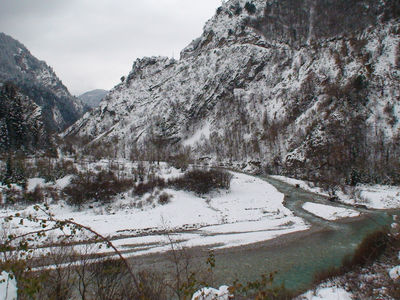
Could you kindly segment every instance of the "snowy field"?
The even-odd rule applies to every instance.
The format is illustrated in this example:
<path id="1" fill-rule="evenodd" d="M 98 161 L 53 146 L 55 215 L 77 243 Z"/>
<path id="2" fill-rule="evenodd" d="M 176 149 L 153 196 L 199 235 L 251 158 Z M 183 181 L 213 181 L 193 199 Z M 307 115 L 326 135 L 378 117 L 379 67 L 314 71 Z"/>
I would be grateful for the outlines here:
<path id="1" fill-rule="evenodd" d="M 238 246 L 271 239 L 284 234 L 308 229 L 309 227 L 302 219 L 294 216 L 291 211 L 283 206 L 284 195 L 267 182 L 244 174 L 232 173 L 233 177 L 230 189 L 215 191 L 203 197 L 198 196 L 193 193 L 179 190 L 164 189 L 171 197 L 170 202 L 164 205 L 149 201 L 154 195 L 146 194 L 139 198 L 128 192 L 121 194 L 109 205 L 92 204 L 81 210 L 67 204 L 62 200 L 55 203 L 50 203 L 49 208 L 55 219 L 62 220 L 71 219 L 78 223 L 89 227 L 99 233 L 113 239 L 113 244 L 129 256 L 140 255 L 170 250 L 172 241 L 185 247 L 206 246 L 212 248 L 221 248 Z M 18 209 L 14 207 L 0 210 L 1 219 L 18 212 L 21 216 L 36 215 L 45 219 L 46 215 L 42 212 L 36 212 L 32 206 Z M 26 221 L 21 226 L 19 218 L 15 218 L 9 225 L 1 224 L 10 231 L 27 232 L 39 229 L 37 224 Z M 171 178 L 180 174 L 178 170 L 163 165 L 159 171 L 163 178 Z M 68 176 L 57 181 L 51 185 L 63 188 L 69 184 L 72 176 Z M 38 178 L 29 180 L 28 189 L 32 190 L 38 185 L 45 185 L 44 180 Z M 103 253 L 112 250 L 103 248 L 96 251 Z M 53 236 L 61 235 L 61 232 L 55 232 Z M 139 207 L 138 202 L 142 203 Z"/>
<path id="2" fill-rule="evenodd" d="M 400 186 L 374 185 L 369 185 L 361 184 L 354 187 L 346 187 L 348 190 L 348 194 L 338 190 L 336 194 L 341 202 L 353 205 L 364 205 L 369 208 L 376 209 L 389 209 L 400 208 Z M 287 177 L 275 175 L 271 177 L 282 181 L 294 186 L 298 185 L 301 188 L 307 191 L 325 196 L 328 196 L 328 193 L 318 187 L 313 186 L 312 183 Z"/>
<path id="3" fill-rule="evenodd" d="M 354 210 L 344 208 L 340 207 L 336 207 L 327 205 L 314 203 L 310 202 L 307 202 L 301 207 L 305 210 L 317 216 L 326 220 L 330 220 L 332 221 L 344 218 L 356 217 L 360 215 L 360 213 Z"/>

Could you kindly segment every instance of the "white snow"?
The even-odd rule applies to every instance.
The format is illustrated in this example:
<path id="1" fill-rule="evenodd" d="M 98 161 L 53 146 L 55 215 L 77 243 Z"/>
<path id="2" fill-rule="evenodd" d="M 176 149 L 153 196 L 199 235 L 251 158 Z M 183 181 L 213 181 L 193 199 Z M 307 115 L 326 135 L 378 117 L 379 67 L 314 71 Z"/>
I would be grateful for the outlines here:
<path id="1" fill-rule="evenodd" d="M 10 274 L 5 271 L 3 271 L 0 275 L 0 299 L 3 300 L 16 300 L 17 298 L 17 283 L 15 277 L 11 279 L 9 275 Z"/>
<path id="2" fill-rule="evenodd" d="M 352 204 L 360 204 L 364 205 L 369 208 L 378 209 L 393 209 L 400 208 L 400 187 L 396 186 L 378 185 L 370 185 L 360 184 L 355 187 L 351 187 L 353 197 L 340 191 L 337 192 L 338 197 L 342 202 Z"/>
<path id="3" fill-rule="evenodd" d="M 221 286 L 218 290 L 213 288 L 205 287 L 193 294 L 192 299 L 193 300 L 226 300 L 231 299 L 228 286 Z"/>
<path id="4" fill-rule="evenodd" d="M 212 248 L 220 248 L 238 246 L 268 240 L 289 233 L 302 230 L 306 230 L 310 227 L 300 218 L 293 215 L 291 211 L 283 206 L 284 195 L 267 182 L 254 177 L 238 173 L 233 173 L 230 191 L 215 191 L 203 198 L 189 192 L 167 189 L 163 190 L 171 196 L 171 201 L 164 205 L 157 204 L 157 194 L 147 194 L 140 198 L 132 198 L 129 193 L 123 194 L 110 205 L 106 206 L 94 205 L 92 209 L 86 208 L 80 212 L 61 201 L 50 205 L 50 212 L 59 220 L 72 219 L 76 222 L 89 227 L 103 235 L 117 238 L 113 241 L 117 247 L 127 249 L 134 255 L 166 251 L 170 249 L 168 238 L 163 232 L 183 232 L 170 235 L 178 243 L 188 247 L 199 246 L 208 246 Z M 20 212 L 10 208 L 0 210 L 0 217 L 4 217 L 17 212 L 24 216 L 31 214 L 46 217 L 43 212 L 36 212 L 31 205 Z M 39 225 L 25 221 L 23 225 L 19 225 L 19 218 L 15 218 L 11 223 L 17 231 L 26 232 L 38 229 Z M 168 168 L 161 166 L 160 172 L 167 178 L 178 174 L 176 169 Z M 64 178 L 56 182 L 60 187 L 64 187 L 69 178 Z M 135 204 L 142 202 L 141 209 Z M 62 234 L 60 231 L 54 234 Z"/>
<path id="5" fill-rule="evenodd" d="M 61 190 L 68 186 L 70 184 L 72 179 L 73 179 L 73 175 L 69 175 L 57 180 L 56 181 L 54 186 L 59 189 Z"/>
<path id="6" fill-rule="evenodd" d="M 360 199 L 364 201 L 366 205 L 373 208 L 379 209 L 400 208 L 400 187 L 393 186 L 377 185 L 369 186 L 365 185 L 361 185 L 356 187 L 360 192 Z"/>
<path id="7" fill-rule="evenodd" d="M 354 187 L 345 186 L 345 190 L 350 191 L 346 194 L 339 190 L 335 192 L 341 202 L 354 205 L 361 204 L 373 209 L 387 209 L 400 208 L 400 186 L 378 185 L 372 185 L 360 184 Z M 320 188 L 315 186 L 310 182 L 295 179 L 282 176 L 273 175 L 271 177 L 282 181 L 294 186 L 299 185 L 299 187 L 307 191 L 328 197 L 328 193 Z"/>
<path id="8" fill-rule="evenodd" d="M 183 145 L 186 146 L 192 146 L 194 145 L 202 139 L 209 139 L 211 131 L 210 130 L 210 125 L 211 124 L 207 123 L 200 129 L 194 133 L 192 137 L 189 138 L 182 142 Z"/>
<path id="9" fill-rule="evenodd" d="M 27 184 L 27 190 L 28 192 L 32 192 L 34 191 L 36 187 L 43 187 L 45 184 L 45 179 L 41 178 L 29 178 Z"/>
<path id="10" fill-rule="evenodd" d="M 400 278 L 400 266 L 396 266 L 389 270 L 389 275 L 392 280 L 396 280 Z"/>
<path id="11" fill-rule="evenodd" d="M 311 186 L 312 184 L 313 183 L 302 180 L 295 179 L 283 176 L 277 175 L 271 175 L 270 177 L 284 182 L 291 185 L 295 186 L 297 185 L 304 190 L 321 195 L 326 196 L 328 196 L 328 193 L 324 192 L 321 188 L 313 186 Z"/>
<path id="12" fill-rule="evenodd" d="M 309 291 L 301 296 L 297 299 L 308 300 L 351 300 L 352 298 L 351 294 L 344 289 L 340 287 L 334 286 L 325 286 L 327 287 L 320 286 L 322 287 L 318 287 L 315 291 Z"/>
<path id="13" fill-rule="evenodd" d="M 349 209 L 345 208 L 332 206 L 308 202 L 302 205 L 303 209 L 317 216 L 327 220 L 335 220 L 343 218 L 354 217 L 356 217 L 360 215 L 360 213 L 354 210 Z"/>

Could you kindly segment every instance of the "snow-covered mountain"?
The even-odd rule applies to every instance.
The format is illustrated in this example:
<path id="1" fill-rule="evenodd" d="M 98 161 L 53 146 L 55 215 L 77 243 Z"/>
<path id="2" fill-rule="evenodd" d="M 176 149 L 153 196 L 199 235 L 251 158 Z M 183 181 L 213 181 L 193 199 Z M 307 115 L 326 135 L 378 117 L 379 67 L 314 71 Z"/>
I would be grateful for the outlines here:
<path id="1" fill-rule="evenodd" d="M 0 33 L 0 83 L 11 82 L 17 86 L 20 93 L 30 98 L 41 108 L 45 124 L 48 129 L 54 131 L 61 131 L 76 121 L 84 112 L 84 108 L 80 100 L 72 96 L 51 68 L 46 63 L 35 58 L 24 45 L 4 33 Z"/>
<path id="2" fill-rule="evenodd" d="M 93 108 L 97 107 L 107 94 L 109 92 L 106 90 L 98 89 L 94 89 L 96 90 L 89 91 L 83 94 L 78 97 L 84 105 L 85 105 L 92 109 Z"/>
<path id="3" fill-rule="evenodd" d="M 359 1 L 337 0 L 232 0 L 224 3 L 205 25 L 203 34 L 184 49 L 179 60 L 163 57 L 142 58 L 134 62 L 132 70 L 122 83 L 114 88 L 96 110 L 91 111 L 66 131 L 64 135 L 77 135 L 86 137 L 93 142 L 114 142 L 120 155 L 140 155 L 151 152 L 165 152 L 182 147 L 191 147 L 192 155 L 199 159 L 213 160 L 227 164 L 237 162 L 265 167 L 270 171 L 305 177 L 345 178 L 349 181 L 356 180 L 379 181 L 389 178 L 399 182 L 400 126 L 398 119 L 400 111 L 400 7 L 397 0 L 363 0 Z"/>

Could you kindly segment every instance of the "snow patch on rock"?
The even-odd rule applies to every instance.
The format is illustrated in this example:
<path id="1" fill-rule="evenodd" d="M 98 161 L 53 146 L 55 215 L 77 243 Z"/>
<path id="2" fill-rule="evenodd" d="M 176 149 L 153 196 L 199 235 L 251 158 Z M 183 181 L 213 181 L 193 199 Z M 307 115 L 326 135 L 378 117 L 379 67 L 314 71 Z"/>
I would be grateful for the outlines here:
<path id="1" fill-rule="evenodd" d="M 389 270 L 389 275 L 392 280 L 396 280 L 400 278 L 400 266 L 397 266 Z"/>
<path id="2" fill-rule="evenodd" d="M 233 299 L 229 291 L 229 287 L 224 285 L 225 286 L 221 286 L 218 290 L 213 288 L 205 287 L 193 294 L 192 299 L 193 300 L 224 300 Z"/>

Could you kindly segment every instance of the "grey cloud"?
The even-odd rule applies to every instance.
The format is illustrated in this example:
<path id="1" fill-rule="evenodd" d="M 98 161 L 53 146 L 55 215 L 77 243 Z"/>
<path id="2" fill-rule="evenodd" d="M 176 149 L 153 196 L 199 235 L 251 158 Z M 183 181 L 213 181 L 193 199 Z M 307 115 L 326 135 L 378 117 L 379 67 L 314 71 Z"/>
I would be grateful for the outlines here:
<path id="1" fill-rule="evenodd" d="M 57 13 L 70 6 L 73 6 L 76 1 L 72 0 L 65 1 L 65 0 L 4 0 L 0 0 L 0 24 L 7 22 L 11 20 L 22 20 L 26 18 L 44 17 L 52 14 Z"/>
<path id="2" fill-rule="evenodd" d="M 200 35 L 205 21 L 213 15 L 221 0 L 88 0 L 0 0 L 0 30 L 16 38 L 31 50 L 32 54 L 49 63 L 67 86 L 73 93 L 78 94 L 90 89 L 101 88 L 109 89 L 118 82 L 120 77 L 129 71 L 134 60 L 138 57 L 155 55 L 178 56 L 181 49 L 193 39 Z"/>

